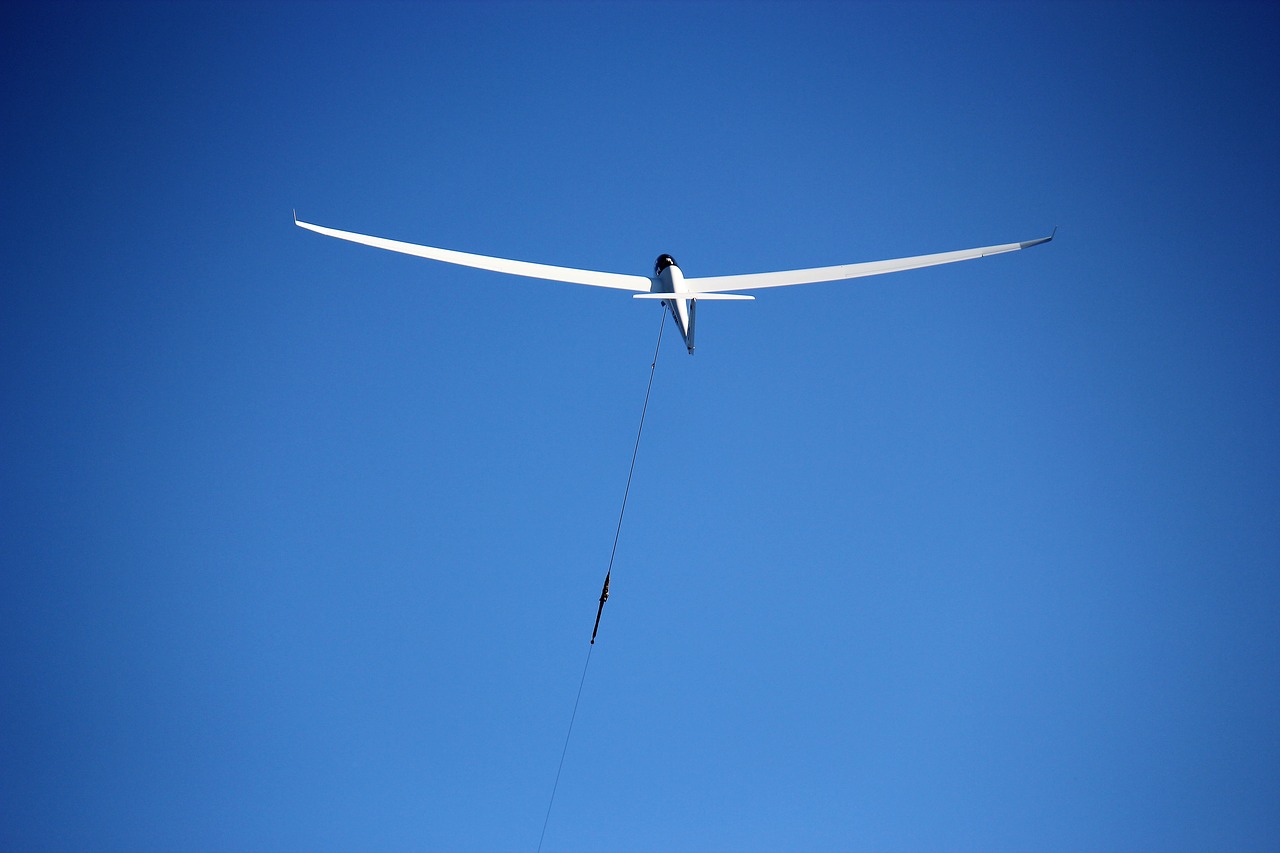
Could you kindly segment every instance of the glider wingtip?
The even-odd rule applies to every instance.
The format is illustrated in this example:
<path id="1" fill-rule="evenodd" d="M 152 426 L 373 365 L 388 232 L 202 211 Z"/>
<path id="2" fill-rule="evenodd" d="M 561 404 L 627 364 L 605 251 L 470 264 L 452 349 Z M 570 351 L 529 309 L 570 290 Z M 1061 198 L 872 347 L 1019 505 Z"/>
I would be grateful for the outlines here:
<path id="1" fill-rule="evenodd" d="M 1046 237 L 1023 242 L 1019 244 L 1019 249 L 1025 249 L 1052 241 L 1056 235 L 1057 227 L 1056 225 L 1052 233 Z"/>

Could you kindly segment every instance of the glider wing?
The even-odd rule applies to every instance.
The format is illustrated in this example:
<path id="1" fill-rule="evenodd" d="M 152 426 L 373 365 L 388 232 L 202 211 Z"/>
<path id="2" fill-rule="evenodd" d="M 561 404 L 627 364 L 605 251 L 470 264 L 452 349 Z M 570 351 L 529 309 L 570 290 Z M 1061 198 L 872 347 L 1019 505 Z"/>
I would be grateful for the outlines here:
<path id="1" fill-rule="evenodd" d="M 882 274 L 978 258 L 1023 249 L 1053 240 L 1052 234 L 1048 237 L 1028 241 L 889 260 L 788 271 L 684 279 L 691 290 L 709 293 L 775 287 L 832 281 Z"/>
<path id="2" fill-rule="evenodd" d="M 300 227 L 325 235 L 373 247 L 448 263 L 527 277 L 647 293 L 653 284 L 650 279 L 642 276 L 585 270 L 491 257 L 432 247 L 334 229 L 297 220 L 295 215 L 295 223 Z"/>

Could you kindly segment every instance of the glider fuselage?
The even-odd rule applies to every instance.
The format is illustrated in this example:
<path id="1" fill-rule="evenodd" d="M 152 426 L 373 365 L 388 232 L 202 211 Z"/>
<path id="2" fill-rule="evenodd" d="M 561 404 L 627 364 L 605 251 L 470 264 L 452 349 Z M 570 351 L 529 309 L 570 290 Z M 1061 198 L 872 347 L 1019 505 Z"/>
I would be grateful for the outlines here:
<path id="1" fill-rule="evenodd" d="M 668 253 L 659 256 L 655 262 L 655 270 L 653 292 L 677 294 L 688 292 L 683 274 L 673 258 Z M 663 304 L 670 310 L 690 355 L 694 350 L 694 330 L 696 310 L 696 301 L 689 298 L 681 299 L 663 299 Z"/>

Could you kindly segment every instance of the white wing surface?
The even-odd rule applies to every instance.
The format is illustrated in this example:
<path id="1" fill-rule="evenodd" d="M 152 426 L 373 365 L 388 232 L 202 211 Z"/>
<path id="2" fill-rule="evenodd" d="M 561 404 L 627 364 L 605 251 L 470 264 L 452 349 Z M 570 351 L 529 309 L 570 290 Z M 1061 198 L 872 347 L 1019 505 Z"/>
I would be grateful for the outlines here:
<path id="1" fill-rule="evenodd" d="M 432 247 L 334 229 L 297 220 L 295 214 L 295 223 L 300 227 L 328 236 L 378 248 L 448 263 L 527 277 L 647 293 L 653 284 L 650 279 L 642 276 L 584 270 L 491 257 Z"/>
<path id="2" fill-rule="evenodd" d="M 983 257 L 1023 249 L 1053 240 L 1052 234 L 1048 237 L 1029 241 L 889 260 L 788 271 L 684 279 L 690 291 L 708 293 L 775 287 L 831 281 L 889 273 Z"/>

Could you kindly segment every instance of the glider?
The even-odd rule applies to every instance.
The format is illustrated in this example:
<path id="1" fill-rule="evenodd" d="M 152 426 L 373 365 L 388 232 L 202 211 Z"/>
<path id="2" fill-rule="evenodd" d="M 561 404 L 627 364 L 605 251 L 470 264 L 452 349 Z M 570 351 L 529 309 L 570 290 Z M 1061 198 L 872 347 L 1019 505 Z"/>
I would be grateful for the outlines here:
<path id="1" fill-rule="evenodd" d="M 672 256 L 665 253 L 657 257 L 652 277 L 585 270 L 498 258 L 432 247 L 340 230 L 300 221 L 294 214 L 296 226 L 321 234 L 373 247 L 448 263 L 516 275 L 634 292 L 634 298 L 661 300 L 670 311 L 679 329 L 689 353 L 693 354 L 696 303 L 705 300 L 751 300 L 755 297 L 737 291 L 833 281 L 888 273 L 972 259 L 1024 249 L 1051 241 L 1056 233 L 1044 238 L 963 250 L 887 260 L 786 271 L 694 278 L 686 278 Z"/>

